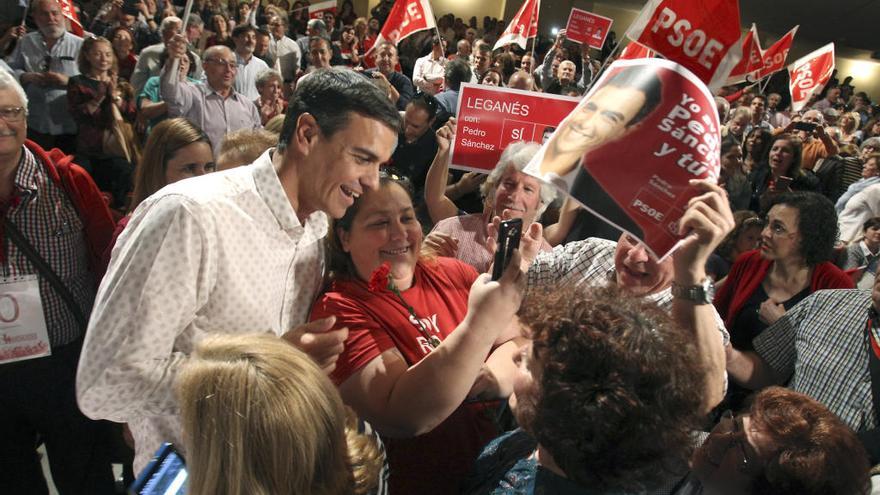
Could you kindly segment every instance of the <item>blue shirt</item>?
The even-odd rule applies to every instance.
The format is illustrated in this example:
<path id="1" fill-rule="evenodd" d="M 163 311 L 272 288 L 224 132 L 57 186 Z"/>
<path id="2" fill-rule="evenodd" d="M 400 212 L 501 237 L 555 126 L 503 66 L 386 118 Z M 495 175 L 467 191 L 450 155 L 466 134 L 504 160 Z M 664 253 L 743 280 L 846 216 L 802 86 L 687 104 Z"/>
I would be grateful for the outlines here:
<path id="1" fill-rule="evenodd" d="M 42 72 L 51 71 L 69 76 L 79 75 L 77 60 L 83 39 L 66 31 L 49 50 L 41 33 L 37 31 L 26 34 L 21 40 L 8 60 L 9 64 L 18 79 L 26 72 Z M 40 133 L 53 135 L 76 134 L 77 126 L 69 112 L 67 100 L 67 86 L 55 86 L 51 87 L 22 83 L 28 99 L 28 127 Z"/>

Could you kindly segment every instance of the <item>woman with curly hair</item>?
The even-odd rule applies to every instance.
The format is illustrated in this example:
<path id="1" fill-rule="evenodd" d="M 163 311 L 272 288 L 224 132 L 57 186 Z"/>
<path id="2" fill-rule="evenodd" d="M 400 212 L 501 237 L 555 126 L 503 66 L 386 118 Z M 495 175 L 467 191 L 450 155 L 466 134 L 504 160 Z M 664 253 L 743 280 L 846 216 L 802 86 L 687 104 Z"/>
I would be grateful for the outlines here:
<path id="1" fill-rule="evenodd" d="M 834 414 L 816 400 L 798 392 L 775 386 L 762 390 L 745 413 L 738 415 L 727 412 L 718 425 L 695 453 L 692 460 L 693 472 L 696 481 L 676 493 L 735 495 L 745 494 L 762 495 L 862 495 L 868 493 L 868 477 L 869 463 L 864 449 L 853 431 Z"/>
<path id="2" fill-rule="evenodd" d="M 701 387 L 705 376 L 692 339 L 674 325 L 670 318 L 651 302 L 623 294 L 618 290 L 608 288 L 566 293 L 562 298 L 557 291 L 528 296 L 520 312 L 520 320 L 529 330 L 533 342 L 522 348 L 510 403 L 521 429 L 505 434 L 487 445 L 477 463 L 475 476 L 463 494 L 527 494 L 538 493 L 569 494 L 640 493 L 658 489 L 668 480 L 687 471 L 693 444 L 691 433 L 700 425 L 701 394 L 693 392 Z"/>

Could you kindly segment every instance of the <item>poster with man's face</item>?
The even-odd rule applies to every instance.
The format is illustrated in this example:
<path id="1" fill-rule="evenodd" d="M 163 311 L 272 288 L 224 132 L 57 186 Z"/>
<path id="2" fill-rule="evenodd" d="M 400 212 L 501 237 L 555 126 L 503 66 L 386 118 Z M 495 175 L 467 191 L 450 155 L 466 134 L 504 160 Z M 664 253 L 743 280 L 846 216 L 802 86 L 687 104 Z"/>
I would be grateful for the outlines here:
<path id="1" fill-rule="evenodd" d="M 706 86 L 688 70 L 670 61 L 656 59 L 621 60 L 611 65 L 579 104 L 561 123 L 525 171 L 555 185 L 582 205 L 610 224 L 642 241 L 657 258 L 664 258 L 678 243 L 677 222 L 696 190 L 687 182 L 692 179 L 717 179 L 720 165 L 720 125 L 714 101 Z"/>

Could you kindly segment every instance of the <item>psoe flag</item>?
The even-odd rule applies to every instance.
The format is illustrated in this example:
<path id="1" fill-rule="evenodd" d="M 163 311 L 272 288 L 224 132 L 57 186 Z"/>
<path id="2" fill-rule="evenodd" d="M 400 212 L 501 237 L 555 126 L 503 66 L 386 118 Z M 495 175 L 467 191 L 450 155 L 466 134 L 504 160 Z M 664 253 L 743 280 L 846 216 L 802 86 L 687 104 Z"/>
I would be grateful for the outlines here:
<path id="1" fill-rule="evenodd" d="M 762 66 L 759 71 L 757 79 L 763 78 L 783 69 L 795 35 L 800 26 L 796 26 L 791 30 L 778 41 L 765 51 L 762 52 Z"/>
<path id="2" fill-rule="evenodd" d="M 649 0 L 627 32 L 628 37 L 655 51 L 666 58 L 686 67 L 711 88 L 717 88 L 725 83 L 731 71 L 742 57 L 740 41 L 740 20 L 738 0 Z"/>
<path id="3" fill-rule="evenodd" d="M 527 39 L 537 36 L 537 29 L 540 4 L 540 0 L 525 0 L 523 4 L 511 21 L 494 46 L 493 51 L 510 44 L 517 44 L 524 50 L 526 49 Z"/>
<path id="4" fill-rule="evenodd" d="M 747 76 L 759 70 L 763 65 L 763 54 L 755 24 L 753 23 L 750 29 L 744 36 L 741 48 L 742 56 L 739 62 L 731 72 L 727 82 L 730 84 L 735 84 L 747 80 Z"/>
<path id="5" fill-rule="evenodd" d="M 373 46 L 367 53 L 371 52 L 386 41 L 397 45 L 400 41 L 417 32 L 436 27 L 435 19 L 428 0 L 396 0 L 386 20 L 386 21 Z"/>
<path id="6" fill-rule="evenodd" d="M 790 80 L 789 84 L 792 101 L 792 111 L 797 112 L 803 108 L 814 94 L 820 91 L 830 79 L 835 66 L 834 51 L 834 43 L 829 44 L 799 59 L 788 67 Z"/>
<path id="7" fill-rule="evenodd" d="M 623 50 L 617 60 L 628 60 L 644 58 L 654 58 L 655 55 L 653 51 L 646 47 L 632 40 Z"/>
<path id="8" fill-rule="evenodd" d="M 337 4 L 336 0 L 330 0 L 322 2 L 309 5 L 308 10 L 310 20 L 311 19 L 319 18 L 317 19 L 322 19 L 325 12 L 330 12 L 335 14 L 337 8 Z M 327 26 L 328 30 L 332 31 L 333 27 L 331 26 Z"/>

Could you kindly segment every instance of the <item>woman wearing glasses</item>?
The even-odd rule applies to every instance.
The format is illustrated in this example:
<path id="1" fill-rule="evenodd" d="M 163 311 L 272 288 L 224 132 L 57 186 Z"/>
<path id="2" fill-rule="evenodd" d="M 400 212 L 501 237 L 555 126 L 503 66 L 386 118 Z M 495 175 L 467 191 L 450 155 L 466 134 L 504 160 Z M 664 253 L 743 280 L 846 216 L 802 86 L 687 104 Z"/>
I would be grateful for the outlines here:
<path id="1" fill-rule="evenodd" d="M 333 226 L 329 248 L 330 285 L 313 305 L 311 319 L 335 316 L 335 328 L 348 328 L 349 334 L 331 377 L 338 386 L 344 401 L 378 430 L 386 445 L 390 467 L 390 493 L 457 493 L 460 481 L 470 469 L 482 445 L 499 433 L 493 421 L 500 404 L 496 399 L 509 395 L 517 346 L 511 339 L 520 334 L 512 322 L 520 301 L 523 276 L 517 254 L 498 283 L 463 263 L 449 258 L 428 259 L 421 255 L 422 233 L 406 183 L 392 177 L 382 177 L 377 188 L 365 191 Z"/>

